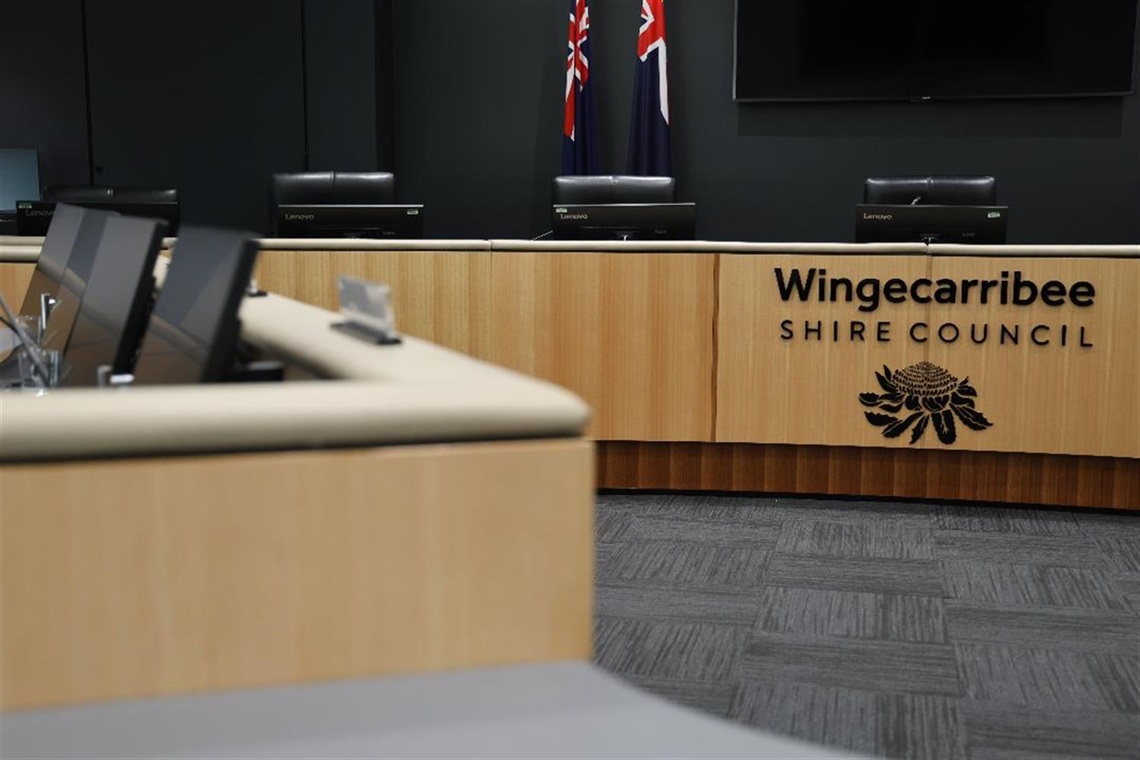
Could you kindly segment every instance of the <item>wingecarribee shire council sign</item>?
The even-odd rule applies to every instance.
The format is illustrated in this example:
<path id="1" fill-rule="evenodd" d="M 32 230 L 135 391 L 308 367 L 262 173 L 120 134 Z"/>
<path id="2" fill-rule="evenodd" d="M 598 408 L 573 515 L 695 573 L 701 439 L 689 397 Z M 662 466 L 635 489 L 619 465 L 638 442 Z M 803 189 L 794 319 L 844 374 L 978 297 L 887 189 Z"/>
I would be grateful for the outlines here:
<path id="1" fill-rule="evenodd" d="M 940 256 L 917 253 L 908 255 L 724 256 L 721 261 L 718 331 L 717 441 L 724 441 L 1080 454 L 1140 458 L 1140 258 Z"/>

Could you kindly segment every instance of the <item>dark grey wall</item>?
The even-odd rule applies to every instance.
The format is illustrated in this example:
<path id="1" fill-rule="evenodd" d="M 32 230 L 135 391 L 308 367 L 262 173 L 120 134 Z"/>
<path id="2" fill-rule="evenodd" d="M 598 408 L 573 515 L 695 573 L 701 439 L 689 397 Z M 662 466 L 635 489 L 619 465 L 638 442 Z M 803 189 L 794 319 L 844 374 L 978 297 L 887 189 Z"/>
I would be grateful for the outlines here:
<path id="1" fill-rule="evenodd" d="M 378 169 L 377 144 L 377 103 L 376 20 L 373 0 L 305 0 L 303 21 L 306 85 L 307 164 L 309 169 L 318 171 L 337 170 L 368 171 Z"/>
<path id="2" fill-rule="evenodd" d="M 225 16 L 212 12 L 213 0 L 54 0 L 0 0 L 5 33 L 0 49 L 0 146 L 40 148 L 44 184 L 86 182 L 88 166 L 101 166 L 96 183 L 179 185 L 188 220 L 265 229 L 267 174 L 304 168 L 395 169 L 401 201 L 427 203 L 426 233 L 438 237 L 532 237 L 548 228 L 550 179 L 559 169 L 568 0 L 262 0 L 225 4 Z M 698 235 L 711 239 L 849 241 L 863 178 L 873 174 L 992 173 L 998 177 L 999 200 L 1011 206 L 1010 242 L 1140 242 L 1140 97 L 940 103 L 736 104 L 731 99 L 733 0 L 668 0 L 675 172 L 683 199 L 700 202 Z M 620 172 L 625 162 L 640 0 L 592 0 L 592 60 L 604 171 Z M 93 156 L 89 157 L 84 72 L 84 6 L 90 69 Z"/>
<path id="3" fill-rule="evenodd" d="M 34 148 L 39 151 L 41 184 L 86 184 L 89 180 L 89 164 L 84 65 L 83 30 L 81 20 L 80 0 L 60 0 L 53 2 L 2 0 L 0 6 L 0 148 Z"/>
<path id="4" fill-rule="evenodd" d="M 268 176 L 275 171 L 294 171 L 304 169 L 304 121 L 301 46 L 284 42 L 301 40 L 301 3 L 272 0 L 246 0 L 225 5 L 225 24 L 199 0 L 90 0 L 86 3 L 91 97 L 91 130 L 96 183 L 117 186 L 165 186 L 179 188 L 183 222 L 266 229 L 268 218 Z"/>
<path id="5" fill-rule="evenodd" d="M 183 221 L 268 230 L 268 176 L 274 172 L 319 169 L 367 170 L 392 164 L 390 0 L 244 0 L 238 4 L 210 0 L 0 0 L 4 36 L 0 43 L 0 147 L 36 147 L 40 154 L 42 184 L 170 185 L 180 190 Z"/>
<path id="6" fill-rule="evenodd" d="M 853 204 L 859 201 L 864 177 L 879 174 L 995 174 L 1000 202 L 1011 205 L 1010 243 L 1140 243 L 1140 97 L 1125 98 L 922 103 L 738 104 L 731 100 L 733 0 L 671 0 L 667 5 L 675 170 L 682 198 L 700 203 L 698 235 L 709 239 L 843 241 L 853 235 Z M 559 169 L 560 124 L 568 3 L 564 0 L 395 0 L 397 170 L 408 199 L 428 202 L 427 227 L 430 236 L 536 236 L 548 227 L 549 180 Z M 604 170 L 620 173 L 625 161 L 639 0 L 593 0 L 591 41 Z"/>

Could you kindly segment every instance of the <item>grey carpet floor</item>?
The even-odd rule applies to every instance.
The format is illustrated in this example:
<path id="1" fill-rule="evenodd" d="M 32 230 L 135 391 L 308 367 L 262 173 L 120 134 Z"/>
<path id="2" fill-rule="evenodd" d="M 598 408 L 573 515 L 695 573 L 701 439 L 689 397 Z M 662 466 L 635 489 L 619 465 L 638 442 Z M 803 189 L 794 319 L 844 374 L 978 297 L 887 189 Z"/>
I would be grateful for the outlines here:
<path id="1" fill-rule="evenodd" d="M 1140 515 L 1065 510 L 725 496 L 605 494 L 598 501 L 596 660 L 601 666 L 650 691 L 695 708 L 769 730 L 877 756 L 950 759 L 1140 758 Z"/>

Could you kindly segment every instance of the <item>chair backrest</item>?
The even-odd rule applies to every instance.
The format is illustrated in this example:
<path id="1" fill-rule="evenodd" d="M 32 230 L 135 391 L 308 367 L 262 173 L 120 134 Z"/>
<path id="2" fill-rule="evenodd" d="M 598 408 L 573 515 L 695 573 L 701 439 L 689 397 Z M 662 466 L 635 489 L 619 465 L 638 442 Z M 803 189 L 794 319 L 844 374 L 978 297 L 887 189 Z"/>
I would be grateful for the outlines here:
<path id="1" fill-rule="evenodd" d="M 46 188 L 43 195 L 45 201 L 72 203 L 135 203 L 139 204 L 150 203 L 179 203 L 178 191 L 173 188 L 143 187 L 122 187 L 66 185 Z"/>
<path id="2" fill-rule="evenodd" d="M 104 186 L 63 185 L 45 188 L 43 195 L 43 200 L 53 202 L 73 203 L 94 202 L 109 202 L 113 200 L 114 196 L 113 188 Z"/>
<path id="3" fill-rule="evenodd" d="M 271 202 L 275 210 L 280 205 L 379 204 L 395 204 L 395 183 L 394 174 L 386 172 L 331 172 L 280 173 L 273 175 L 271 185 Z"/>
<path id="4" fill-rule="evenodd" d="M 878 205 L 967 205 L 988 206 L 996 204 L 996 179 L 992 176 L 929 176 L 925 177 L 870 177 L 865 180 L 863 203 Z"/>
<path id="5" fill-rule="evenodd" d="M 597 175 L 593 176 L 560 176 L 553 178 L 553 204 L 582 205 L 596 205 L 618 203 L 673 203 L 675 198 L 675 182 L 672 177 L 654 176 Z"/>

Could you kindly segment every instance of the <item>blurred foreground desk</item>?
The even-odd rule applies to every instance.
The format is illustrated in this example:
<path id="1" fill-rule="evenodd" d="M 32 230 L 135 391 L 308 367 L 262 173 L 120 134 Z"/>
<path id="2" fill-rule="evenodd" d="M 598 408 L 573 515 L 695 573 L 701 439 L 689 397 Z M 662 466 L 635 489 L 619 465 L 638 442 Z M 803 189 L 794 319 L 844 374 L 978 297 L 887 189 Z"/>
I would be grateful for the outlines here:
<path id="1" fill-rule="evenodd" d="M 273 295 L 246 300 L 242 313 L 244 339 L 313 379 L 280 383 L 2 394 L 0 453 L 2 704 L 7 709 L 477 666 L 589 658 L 592 650 L 593 445 L 582 437 L 589 410 L 577 397 L 556 387 L 409 337 L 402 346 L 372 347 L 328 328 L 335 314 Z"/>
<path id="2" fill-rule="evenodd" d="M 841 758 L 849 755 L 729 724 L 639 692 L 591 665 L 593 627 L 593 447 L 581 437 L 589 412 L 579 399 L 556 387 L 411 338 L 401 347 L 372 347 L 329 329 L 334 314 L 273 295 L 244 302 L 243 337 L 312 379 L 277 384 L 2 394 L 0 453 L 0 656 L 2 660 L 0 743 L 3 756 L 28 758 L 599 757 Z"/>
<path id="3" fill-rule="evenodd" d="M 586 663 L 568 662 L 258 690 L 40 711 L 3 716 L 4 757 L 35 758 L 273 758 L 606 758 L 753 758 L 830 760 L 851 754 L 739 726 L 643 693 Z"/>

